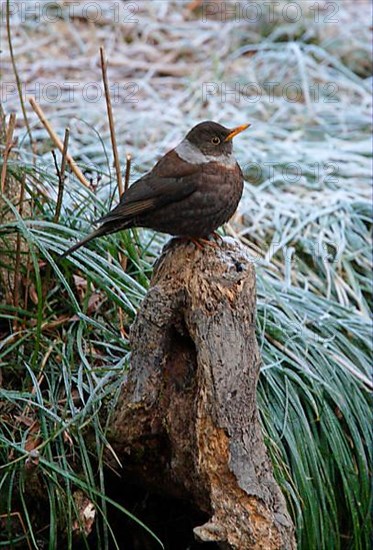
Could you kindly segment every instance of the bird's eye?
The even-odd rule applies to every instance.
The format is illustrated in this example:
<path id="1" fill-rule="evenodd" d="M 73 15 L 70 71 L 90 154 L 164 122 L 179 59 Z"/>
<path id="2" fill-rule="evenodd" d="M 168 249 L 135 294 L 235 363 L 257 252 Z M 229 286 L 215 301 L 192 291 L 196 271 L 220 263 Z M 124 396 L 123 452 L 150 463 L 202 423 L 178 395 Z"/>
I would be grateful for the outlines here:
<path id="1" fill-rule="evenodd" d="M 214 136 L 211 140 L 212 143 L 216 145 L 218 145 L 220 142 L 220 138 L 216 136 Z"/>

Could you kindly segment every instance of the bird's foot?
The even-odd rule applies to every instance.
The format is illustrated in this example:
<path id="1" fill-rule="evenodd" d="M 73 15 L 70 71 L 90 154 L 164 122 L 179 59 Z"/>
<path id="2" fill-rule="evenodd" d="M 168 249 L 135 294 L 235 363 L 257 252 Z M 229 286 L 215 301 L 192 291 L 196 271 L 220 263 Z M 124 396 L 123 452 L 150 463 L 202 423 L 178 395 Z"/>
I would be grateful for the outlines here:
<path id="1" fill-rule="evenodd" d="M 214 231 L 213 230 L 212 235 L 217 241 L 223 241 L 223 237 L 216 231 Z"/>
<path id="2" fill-rule="evenodd" d="M 199 250 L 204 250 L 205 246 L 209 246 L 214 248 L 218 248 L 219 246 L 216 242 L 211 240 L 207 238 L 195 237 L 190 237 L 185 236 L 181 237 L 177 237 L 180 242 L 188 242 L 188 243 L 192 242 Z M 214 233 L 211 234 L 216 238 L 218 237 L 221 239 L 220 235 Z"/>

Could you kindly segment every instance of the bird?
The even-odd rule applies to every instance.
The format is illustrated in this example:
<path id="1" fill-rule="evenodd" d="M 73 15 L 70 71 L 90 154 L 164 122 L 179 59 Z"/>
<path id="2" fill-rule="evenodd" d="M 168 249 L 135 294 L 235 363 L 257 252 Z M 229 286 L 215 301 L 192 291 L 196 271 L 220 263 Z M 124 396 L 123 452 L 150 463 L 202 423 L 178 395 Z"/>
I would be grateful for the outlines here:
<path id="1" fill-rule="evenodd" d="M 102 236 L 135 227 L 143 227 L 193 241 L 197 246 L 208 241 L 208 237 L 231 218 L 236 210 L 243 192 L 243 173 L 233 154 L 232 139 L 251 125 L 245 124 L 232 128 L 228 128 L 214 121 L 204 121 L 193 127 L 176 147 L 164 155 L 150 171 L 136 181 L 122 194 L 119 204 L 108 213 L 96 221 L 99 227 L 64 252 L 60 257 L 66 257 L 92 240 Z"/>

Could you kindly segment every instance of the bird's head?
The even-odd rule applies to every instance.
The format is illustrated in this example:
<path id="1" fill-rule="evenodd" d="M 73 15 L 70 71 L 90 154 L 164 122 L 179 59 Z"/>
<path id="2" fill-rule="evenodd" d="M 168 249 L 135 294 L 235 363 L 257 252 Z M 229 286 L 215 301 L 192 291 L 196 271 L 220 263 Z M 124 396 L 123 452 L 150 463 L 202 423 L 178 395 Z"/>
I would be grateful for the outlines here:
<path id="1" fill-rule="evenodd" d="M 248 128 L 251 124 L 246 124 L 230 129 L 212 121 L 205 121 L 193 127 L 186 136 L 185 139 L 200 150 L 204 155 L 220 157 L 222 155 L 228 155 L 232 153 L 232 139 L 238 134 Z"/>

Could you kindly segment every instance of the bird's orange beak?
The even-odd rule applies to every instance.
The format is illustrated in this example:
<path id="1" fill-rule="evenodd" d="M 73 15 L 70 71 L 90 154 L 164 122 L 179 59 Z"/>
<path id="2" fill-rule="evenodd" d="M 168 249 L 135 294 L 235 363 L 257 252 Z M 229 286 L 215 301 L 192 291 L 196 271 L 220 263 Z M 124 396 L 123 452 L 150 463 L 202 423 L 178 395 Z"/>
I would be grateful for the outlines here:
<path id="1" fill-rule="evenodd" d="M 248 127 L 252 125 L 249 123 L 237 127 L 231 130 L 231 131 L 225 139 L 224 141 L 229 141 L 231 140 L 237 135 L 248 128 Z"/>

